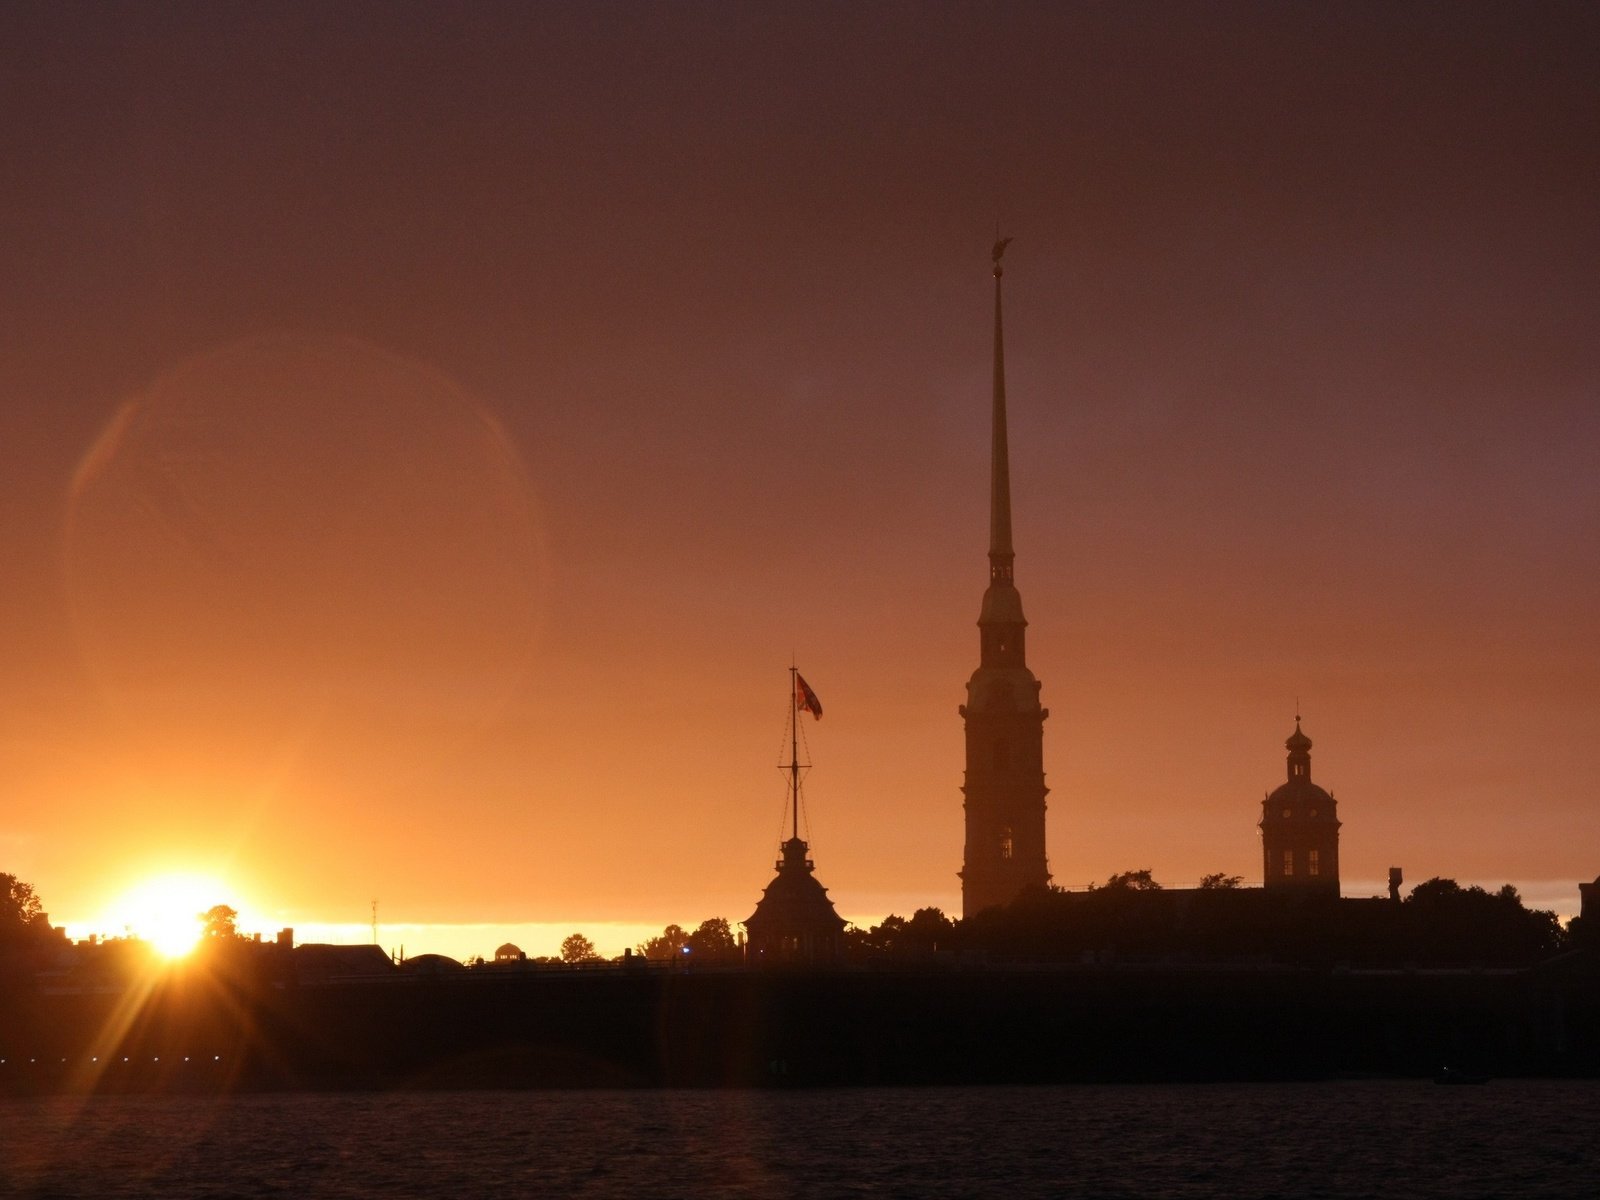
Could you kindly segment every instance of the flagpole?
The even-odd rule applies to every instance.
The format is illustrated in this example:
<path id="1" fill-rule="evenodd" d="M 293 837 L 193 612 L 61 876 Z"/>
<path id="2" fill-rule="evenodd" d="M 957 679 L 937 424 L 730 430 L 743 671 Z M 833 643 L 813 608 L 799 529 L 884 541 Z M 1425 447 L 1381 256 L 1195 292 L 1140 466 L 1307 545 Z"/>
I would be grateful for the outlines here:
<path id="1" fill-rule="evenodd" d="M 791 796 L 793 812 L 793 838 L 798 841 L 798 727 L 799 695 L 797 667 L 791 664 L 790 706 L 791 712 Z"/>

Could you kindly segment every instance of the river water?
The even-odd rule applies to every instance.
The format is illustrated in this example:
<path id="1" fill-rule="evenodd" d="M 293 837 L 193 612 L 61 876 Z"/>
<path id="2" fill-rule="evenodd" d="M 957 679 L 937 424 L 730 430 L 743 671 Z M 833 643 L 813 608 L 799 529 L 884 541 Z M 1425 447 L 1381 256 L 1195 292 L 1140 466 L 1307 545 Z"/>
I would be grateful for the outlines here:
<path id="1" fill-rule="evenodd" d="M 1507 1081 L 1457 1088 L 1412 1081 L 1341 1081 L 1328 1083 L 778 1091 L 633 1091 L 251 1094 L 220 1098 L 115 1096 L 0 1099 L 0 1195 L 8 1197 L 755 1197 L 1370 1197 L 1592 1197 L 1600 1194 L 1600 1082 Z"/>

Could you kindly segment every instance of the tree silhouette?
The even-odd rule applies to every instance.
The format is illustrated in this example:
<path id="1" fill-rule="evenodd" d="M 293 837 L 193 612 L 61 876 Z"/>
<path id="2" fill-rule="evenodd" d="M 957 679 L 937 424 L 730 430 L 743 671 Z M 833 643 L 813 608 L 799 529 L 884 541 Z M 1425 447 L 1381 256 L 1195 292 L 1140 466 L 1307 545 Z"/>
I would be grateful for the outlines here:
<path id="1" fill-rule="evenodd" d="M 1404 918 L 1402 934 L 1408 954 L 1417 961 L 1462 964 L 1476 963 L 1521 964 L 1535 961 L 1561 950 L 1566 939 L 1554 912 L 1526 909 L 1514 886 L 1507 884 L 1493 894 L 1478 886 L 1463 887 L 1452 879 L 1436 877 L 1416 886 L 1401 907 Z"/>
<path id="2" fill-rule="evenodd" d="M 739 948 L 728 921 L 724 918 L 717 917 L 704 920 L 684 942 L 694 958 L 701 961 L 720 962 L 736 962 L 740 956 Z"/>
<path id="3" fill-rule="evenodd" d="M 948 948 L 953 939 L 955 925 L 938 907 L 925 907 L 914 912 L 912 917 L 905 925 L 903 936 L 909 948 L 918 953 L 931 953 L 943 946 Z"/>
<path id="4" fill-rule="evenodd" d="M 940 949 L 953 949 L 957 942 L 957 924 L 936 907 L 926 907 L 915 911 L 909 920 L 895 914 L 888 915 L 878 924 L 867 930 L 851 925 L 845 931 L 846 948 L 851 959 L 858 962 L 925 957 Z"/>
<path id="5" fill-rule="evenodd" d="M 573 964 L 597 961 L 601 958 L 591 941 L 584 934 L 575 932 L 567 937 L 561 945 L 560 956 L 564 963 Z"/>
<path id="6" fill-rule="evenodd" d="M 870 948 L 877 954 L 893 954 L 896 949 L 905 945 L 904 935 L 908 924 L 906 919 L 896 914 L 889 914 L 877 925 L 872 927 L 868 934 Z"/>
<path id="7" fill-rule="evenodd" d="M 9 874 L 0 873 L 0 940 L 17 940 L 43 932 L 48 932 L 48 924 L 40 902 L 32 886 Z"/>
<path id="8" fill-rule="evenodd" d="M 223 941 L 236 939 L 239 935 L 237 931 L 237 911 L 228 905 L 217 905 L 198 915 L 202 925 L 202 935 L 205 939 Z"/>
<path id="9" fill-rule="evenodd" d="M 1193 962 L 1271 962 L 1323 967 L 1344 963 L 1368 967 L 1423 965 L 1432 967 L 1527 966 L 1549 958 L 1574 942 L 1574 927 L 1563 930 L 1555 913 L 1527 908 L 1511 884 L 1492 892 L 1437 877 L 1417 886 L 1403 904 L 1322 896 L 1281 895 L 1242 886 L 1239 877 L 1219 873 L 1205 877 L 1197 890 L 1163 891 L 1147 869 L 1121 872 L 1088 892 L 1067 892 L 1057 888 L 1026 888 L 1008 904 L 983 910 L 955 925 L 952 942 L 964 951 L 980 953 L 996 961 L 1107 961 L 1156 957 Z M 866 959 L 910 944 L 911 923 L 895 916 L 854 939 L 854 953 Z"/>
<path id="10" fill-rule="evenodd" d="M 1115 890 L 1152 891 L 1161 890 L 1161 885 L 1154 880 L 1151 869 L 1144 869 L 1126 871 L 1113 875 L 1101 886 L 1100 890 Z"/>
<path id="11" fill-rule="evenodd" d="M 849 961 L 857 963 L 867 961 L 876 955 L 870 930 L 861 928 L 852 922 L 847 924 L 843 934 L 843 943 L 845 954 Z"/>
<path id="12" fill-rule="evenodd" d="M 662 934 L 648 939 L 637 947 L 637 952 L 647 959 L 659 961 L 671 960 L 679 956 L 682 948 L 691 936 L 677 924 L 669 924 L 664 929 Z"/>

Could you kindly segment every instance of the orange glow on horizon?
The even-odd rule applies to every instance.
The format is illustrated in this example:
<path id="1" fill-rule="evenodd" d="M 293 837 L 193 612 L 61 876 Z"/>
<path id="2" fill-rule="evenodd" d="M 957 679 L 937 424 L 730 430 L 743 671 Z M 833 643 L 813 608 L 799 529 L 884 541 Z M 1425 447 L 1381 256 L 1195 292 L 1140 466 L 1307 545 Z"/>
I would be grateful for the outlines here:
<path id="1" fill-rule="evenodd" d="M 15 83 L 0 381 L 0 862 L 71 936 L 140 934 L 182 948 L 196 913 L 227 903 L 248 936 L 371 942 L 389 951 L 548 955 L 579 930 L 612 955 L 665 927 L 752 914 L 789 834 L 782 762 L 794 664 L 819 696 L 800 833 L 839 913 L 863 923 L 962 905 L 966 704 L 990 569 L 995 220 L 1005 225 L 1004 341 L 1014 579 L 1027 619 L 1026 664 L 1041 686 L 1048 873 L 1068 889 L 1147 867 L 1169 889 L 1218 873 L 1262 884 L 1261 798 L 1285 780 L 1284 741 L 1303 711 L 1315 783 L 1337 796 L 1344 894 L 1385 895 L 1387 870 L 1501 886 L 1568 913 L 1600 867 L 1600 811 L 1581 786 L 1600 713 L 1600 427 L 1591 18 L 1574 5 L 1530 21 L 1509 4 L 1447 22 L 1373 5 L 1330 22 L 1317 6 L 1165 7 L 1161 21 L 1127 21 L 1115 6 L 902 7 L 677 12 L 669 23 L 563 5 L 457 23 L 367 20 L 354 6 L 220 6 L 204 20 L 108 29 L 69 6 L 31 5 L 6 30 L 31 67 Z M 180 903 L 158 899 L 156 880 L 198 871 L 220 885 Z"/>
<path id="2" fill-rule="evenodd" d="M 202 935 L 203 914 L 213 906 L 224 904 L 237 908 L 232 889 L 215 877 L 190 873 L 170 873 L 146 879 L 125 892 L 110 905 L 100 923 L 104 928 L 124 931 L 148 943 L 165 959 L 183 958 L 192 951 Z"/>

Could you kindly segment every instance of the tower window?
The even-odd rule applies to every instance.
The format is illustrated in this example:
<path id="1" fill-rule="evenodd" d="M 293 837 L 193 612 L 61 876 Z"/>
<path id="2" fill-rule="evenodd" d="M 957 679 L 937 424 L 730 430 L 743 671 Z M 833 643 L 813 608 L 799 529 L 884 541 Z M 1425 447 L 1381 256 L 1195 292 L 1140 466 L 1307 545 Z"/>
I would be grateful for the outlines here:
<path id="1" fill-rule="evenodd" d="M 1009 768 L 1009 752 L 1007 743 L 1004 739 L 995 741 L 993 749 L 993 764 L 996 771 L 1003 771 Z"/>
<path id="2" fill-rule="evenodd" d="M 1005 827 L 1000 830 L 999 847 L 1001 860 L 1010 860 L 1013 856 L 1013 843 L 1012 832 L 1009 827 Z"/>
<path id="3" fill-rule="evenodd" d="M 1292 815 L 1292 809 L 1286 807 L 1283 809 L 1281 814 L 1283 819 L 1289 819 Z"/>
<path id="4" fill-rule="evenodd" d="M 1311 849 L 1308 853 L 1308 875 L 1313 876 L 1319 876 L 1319 851 L 1315 849 Z"/>
<path id="5" fill-rule="evenodd" d="M 1293 850 L 1284 850 L 1283 857 L 1282 873 L 1284 877 L 1290 877 L 1294 875 L 1293 864 Z"/>

